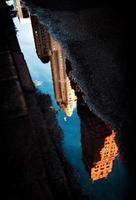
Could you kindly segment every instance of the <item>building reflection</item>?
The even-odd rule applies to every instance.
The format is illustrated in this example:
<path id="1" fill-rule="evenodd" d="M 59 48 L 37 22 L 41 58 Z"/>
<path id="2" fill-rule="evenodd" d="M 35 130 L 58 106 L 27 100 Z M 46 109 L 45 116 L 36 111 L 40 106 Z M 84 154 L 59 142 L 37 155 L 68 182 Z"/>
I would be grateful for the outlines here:
<path id="1" fill-rule="evenodd" d="M 49 60 L 51 55 L 50 44 L 50 36 L 47 29 L 43 24 L 39 23 L 38 17 L 33 15 L 31 15 L 31 19 L 33 34 L 35 43 L 36 51 L 38 56 L 41 60 L 43 63 L 47 63 Z"/>
<path id="2" fill-rule="evenodd" d="M 114 161 L 118 154 L 118 149 L 117 145 L 115 141 L 116 135 L 115 131 L 108 125 L 107 125 L 90 111 L 86 105 L 82 102 L 78 102 L 78 115 L 80 116 L 81 122 L 81 138 L 83 154 L 83 160 L 87 169 L 89 173 L 90 178 L 94 181 L 104 178 L 108 176 L 110 172 L 112 172 Z"/>
<path id="3" fill-rule="evenodd" d="M 24 6 L 21 0 L 16 0 L 16 7 L 18 12 L 18 16 L 20 19 L 25 18 L 29 18 L 29 12 L 28 8 Z"/>
<path id="4" fill-rule="evenodd" d="M 93 114 L 83 102 L 82 98 L 79 98 L 78 103 L 78 114 L 81 120 L 81 137 L 83 153 L 83 159 L 86 167 L 92 180 L 95 181 L 99 179 L 106 178 L 113 169 L 113 163 L 118 154 L 118 148 L 115 141 L 116 134 L 114 130 L 112 130 L 110 126 L 105 124 L 105 123 Z M 60 43 L 49 33 L 47 27 L 39 22 L 38 16 L 31 15 L 30 17 L 31 21 L 34 39 L 37 54 L 40 59 L 43 63 L 47 63 L 50 59 L 51 63 L 52 74 L 54 89 L 55 97 L 57 102 L 66 114 L 69 118 L 72 114 L 77 102 L 77 98 L 74 91 L 71 86 L 70 80 L 66 72 L 66 59 L 62 48 Z M 18 12 L 20 17 L 23 17 L 21 4 L 19 0 L 17 0 Z"/>
<path id="5" fill-rule="evenodd" d="M 51 61 L 51 65 L 53 81 L 55 97 L 57 102 L 66 114 L 66 115 L 70 117 L 72 115 L 73 111 L 76 106 L 77 98 L 73 89 L 72 89 L 70 81 L 66 73 L 66 59 L 62 48 L 59 42 L 50 34 L 49 33 L 47 27 L 39 22 L 39 20 L 37 16 L 32 15 L 31 18 L 32 27 L 33 31 L 34 38 L 36 50 L 38 56 L 44 64 L 50 60 Z"/>
<path id="6" fill-rule="evenodd" d="M 66 115 L 70 117 L 72 115 L 73 111 L 76 106 L 77 98 L 73 89 L 72 89 L 70 81 L 66 73 L 66 60 L 61 46 L 60 43 L 51 36 L 50 37 L 51 50 L 52 54 L 51 59 L 51 63 L 53 79 L 54 89 L 56 100 L 57 102 L 66 114 Z"/>

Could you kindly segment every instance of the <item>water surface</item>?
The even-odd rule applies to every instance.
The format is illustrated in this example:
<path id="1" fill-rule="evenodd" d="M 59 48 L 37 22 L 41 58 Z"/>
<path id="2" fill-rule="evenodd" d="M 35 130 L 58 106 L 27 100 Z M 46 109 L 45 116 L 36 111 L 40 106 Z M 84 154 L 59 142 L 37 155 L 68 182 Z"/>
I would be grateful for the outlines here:
<path id="1" fill-rule="evenodd" d="M 17 35 L 20 45 L 21 49 L 23 53 L 29 69 L 32 79 L 36 86 L 42 93 L 49 94 L 51 97 L 53 106 L 58 112 L 56 113 L 59 124 L 62 129 L 64 133 L 64 138 L 63 145 L 66 156 L 69 161 L 77 173 L 79 182 L 81 183 L 83 191 L 87 194 L 94 197 L 95 200 L 120 200 L 124 199 L 125 190 L 127 186 L 127 178 L 125 169 L 123 164 L 119 156 L 117 156 L 114 162 L 113 169 L 111 173 L 109 174 L 107 178 L 100 179 L 94 182 L 90 179 L 89 174 L 87 170 L 83 161 L 83 157 L 82 148 L 83 146 L 81 142 L 81 125 L 80 118 L 77 113 L 77 107 L 75 107 L 72 116 L 68 117 L 57 103 L 55 97 L 53 83 L 51 67 L 51 63 L 49 62 L 45 64 L 41 62 L 36 53 L 35 45 L 32 30 L 31 22 L 30 18 L 24 18 L 20 19 L 17 17 L 13 19 L 17 29 Z"/>

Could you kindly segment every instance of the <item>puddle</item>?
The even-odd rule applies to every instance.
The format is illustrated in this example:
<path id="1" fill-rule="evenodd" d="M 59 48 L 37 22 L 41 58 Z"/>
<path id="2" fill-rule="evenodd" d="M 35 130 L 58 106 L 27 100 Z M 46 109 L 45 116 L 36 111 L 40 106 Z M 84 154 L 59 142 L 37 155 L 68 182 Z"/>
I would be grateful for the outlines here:
<path id="1" fill-rule="evenodd" d="M 111 200 L 116 199 L 120 200 L 124 199 L 125 192 L 127 185 L 127 177 L 124 165 L 120 158 L 117 145 L 115 141 L 116 133 L 109 125 L 106 125 L 89 110 L 82 97 L 81 93 L 76 91 L 72 88 L 70 80 L 66 72 L 66 62 L 64 53 L 58 41 L 49 34 L 47 28 L 40 24 L 38 19 L 36 16 L 32 16 L 27 10 L 21 8 L 19 2 L 17 0 L 18 16 L 13 19 L 16 27 L 18 40 L 26 61 L 33 81 L 36 87 L 43 93 L 48 94 L 51 96 L 53 107 L 56 111 L 56 114 L 59 124 L 63 131 L 64 135 L 63 147 L 67 158 L 77 173 L 77 177 L 82 187 L 84 193 L 94 197 L 95 200 Z"/>

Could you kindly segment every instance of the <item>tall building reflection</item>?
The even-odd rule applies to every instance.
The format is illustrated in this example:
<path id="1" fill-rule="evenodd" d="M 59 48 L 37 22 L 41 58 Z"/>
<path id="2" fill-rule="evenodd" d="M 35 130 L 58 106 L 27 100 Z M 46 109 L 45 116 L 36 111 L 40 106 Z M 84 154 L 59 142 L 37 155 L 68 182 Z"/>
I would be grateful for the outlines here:
<path id="1" fill-rule="evenodd" d="M 118 154 L 118 148 L 115 141 L 116 134 L 114 130 L 112 130 L 110 126 L 104 124 L 104 122 L 94 115 L 81 100 L 78 103 L 78 113 L 80 117 L 81 121 L 81 137 L 83 153 L 83 159 L 91 179 L 95 181 L 102 178 L 106 178 L 113 169 L 113 162 Z M 31 18 L 32 27 L 34 38 L 36 50 L 38 56 L 44 64 L 45 63 L 51 60 L 51 65 L 54 89 L 56 100 L 57 102 L 66 114 L 69 118 L 72 114 L 77 102 L 77 98 L 73 89 L 72 89 L 70 81 L 66 73 L 66 59 L 62 48 L 60 43 L 49 33 L 47 27 L 40 23 L 37 16 L 32 15 Z M 20 2 L 19 0 L 16 2 Z"/>
<path id="2" fill-rule="evenodd" d="M 34 38 L 36 50 L 38 56 L 41 60 L 43 63 L 47 63 L 49 60 L 51 55 L 50 44 L 50 36 L 47 29 L 44 25 L 40 23 L 38 17 L 33 15 L 32 14 L 31 19 L 32 27 Z"/>
<path id="3" fill-rule="evenodd" d="M 116 134 L 114 130 L 112 130 L 110 126 L 107 125 L 90 111 L 86 105 L 80 102 L 78 102 L 78 113 L 80 117 L 81 121 L 81 137 L 83 153 L 83 159 L 86 167 L 89 173 L 90 178 L 94 181 L 104 178 L 106 178 L 112 170 L 114 161 L 118 154 L 118 149 L 117 145 L 115 141 Z"/>
<path id="4" fill-rule="evenodd" d="M 66 115 L 70 117 L 72 115 L 73 111 L 76 106 L 77 98 L 73 89 L 72 89 L 70 81 L 66 73 L 66 62 L 64 54 L 61 46 L 60 43 L 51 36 L 50 37 L 51 51 L 52 53 L 51 60 L 52 74 L 53 76 L 54 90 L 57 103 L 58 103 L 66 114 Z"/>
<path id="5" fill-rule="evenodd" d="M 28 8 L 24 6 L 21 0 L 16 0 L 16 5 L 18 13 L 18 17 L 21 19 L 22 18 L 29 18 L 29 12 Z"/>
<path id="6" fill-rule="evenodd" d="M 54 91 L 56 99 L 57 102 L 66 114 L 66 115 L 70 117 L 72 115 L 73 111 L 76 106 L 77 98 L 76 98 L 74 90 L 72 89 L 70 81 L 66 73 L 66 58 L 65 58 L 63 50 L 59 42 L 50 34 L 49 33 L 47 27 L 39 22 L 39 20 L 37 16 L 32 15 L 31 18 L 32 27 L 33 31 L 34 38 L 36 50 L 38 56 L 44 64 L 50 60 L 51 62 L 52 75 L 53 79 Z"/>

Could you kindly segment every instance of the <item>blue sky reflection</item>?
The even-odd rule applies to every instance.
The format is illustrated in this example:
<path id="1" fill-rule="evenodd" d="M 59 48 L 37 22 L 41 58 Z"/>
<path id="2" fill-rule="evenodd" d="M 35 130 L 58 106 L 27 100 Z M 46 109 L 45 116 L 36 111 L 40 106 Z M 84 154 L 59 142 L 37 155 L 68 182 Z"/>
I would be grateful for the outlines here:
<path id="1" fill-rule="evenodd" d="M 68 159 L 75 168 L 76 168 L 79 179 L 83 186 L 83 189 L 86 193 L 93 194 L 95 200 L 124 200 L 123 192 L 126 187 L 127 178 L 125 172 L 125 170 L 121 164 L 119 156 L 114 163 L 114 167 L 113 172 L 109 175 L 107 179 L 99 180 L 93 183 L 89 178 L 89 176 L 86 170 L 82 160 L 82 151 L 80 139 L 80 120 L 77 114 L 77 110 L 75 109 L 71 118 L 66 117 L 65 113 L 61 110 L 57 113 L 57 117 L 60 125 L 64 132 L 64 149 L 66 153 Z M 37 88 L 39 88 L 41 92 L 48 94 L 51 96 L 54 107 L 57 109 L 59 108 L 55 100 L 53 85 L 50 63 L 43 64 L 37 56 L 34 42 L 30 19 L 21 19 L 15 18 L 14 21 L 16 25 L 17 29 L 17 35 L 19 42 L 30 72 L 32 79 L 36 84 Z"/>

